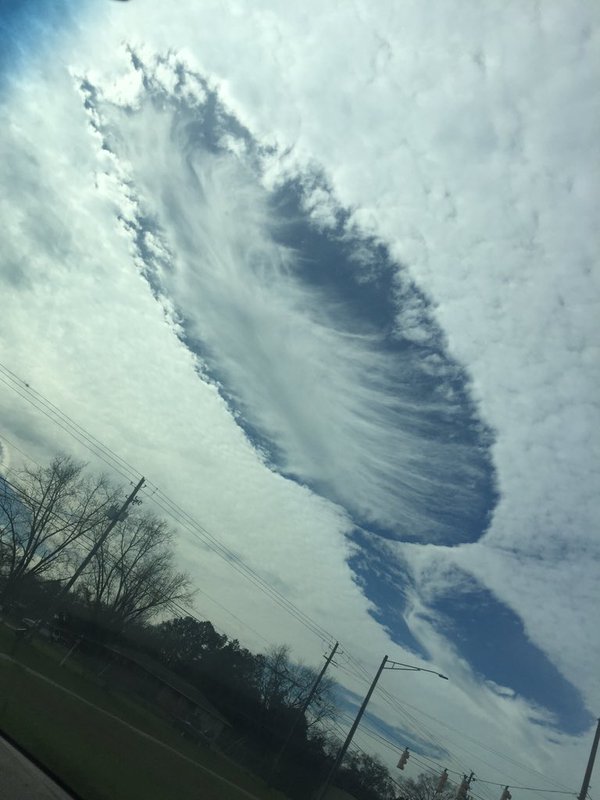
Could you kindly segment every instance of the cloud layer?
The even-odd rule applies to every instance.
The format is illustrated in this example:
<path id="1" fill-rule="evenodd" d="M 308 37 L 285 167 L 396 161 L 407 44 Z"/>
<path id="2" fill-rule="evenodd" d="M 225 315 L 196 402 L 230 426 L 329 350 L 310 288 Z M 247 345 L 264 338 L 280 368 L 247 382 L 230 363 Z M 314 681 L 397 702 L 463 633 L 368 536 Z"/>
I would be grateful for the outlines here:
<path id="1" fill-rule="evenodd" d="M 484 533 L 493 499 L 493 479 L 486 459 L 484 427 L 474 414 L 460 369 L 443 352 L 443 338 L 425 311 L 418 308 L 420 297 L 367 241 L 351 240 L 341 220 L 327 236 L 304 219 L 307 195 L 286 184 L 270 195 L 259 185 L 260 152 L 197 77 L 173 57 L 145 63 L 133 52 L 130 85 L 141 91 L 122 96 L 123 80 L 103 88 L 81 78 L 82 92 L 94 130 L 101 139 L 104 160 L 115 159 L 110 174 L 121 187 L 127 206 L 121 215 L 136 241 L 141 267 L 161 302 L 171 309 L 183 341 L 203 360 L 247 428 L 259 434 L 275 466 L 399 538 L 450 543 L 476 539 Z M 398 322 L 409 314 L 410 331 L 400 331 Z M 358 251 L 363 263 L 358 267 L 348 260 Z M 365 277 L 364 261 L 370 256 L 370 274 Z"/>
<path id="2" fill-rule="evenodd" d="M 479 735 L 490 747 L 526 757 L 529 767 L 547 770 L 561 753 L 561 779 L 576 783 L 586 744 L 530 723 L 532 717 L 547 721 L 547 712 L 482 680 L 430 619 L 439 560 L 455 560 L 458 592 L 468 572 L 519 616 L 526 636 L 581 690 L 590 709 L 599 703 L 597 625 L 584 609 L 597 605 L 597 416 L 598 355 L 594 335 L 598 305 L 594 187 L 598 187 L 598 103 L 591 64 L 598 64 L 598 11 L 575 4 L 504 3 L 493 11 L 464 2 L 440 3 L 432 15 L 419 3 L 354 4 L 338 8 L 319 3 L 280 8 L 270 3 L 182 4 L 176 15 L 161 2 L 120 4 L 109 4 L 73 36 L 53 18 L 54 40 L 33 50 L 27 72 L 14 74 L 3 107 L 1 180 L 12 189 L 3 206 L 2 358 L 118 451 L 140 465 L 297 602 L 353 643 L 370 667 L 389 646 L 390 615 L 396 612 L 418 648 L 453 677 L 453 685 L 419 695 L 424 710 Z M 330 303 L 330 292 L 296 256 L 288 228 L 278 231 L 265 194 L 299 183 L 306 208 L 323 231 L 336 222 L 340 208 L 352 209 L 344 230 L 374 245 L 354 254 L 356 273 L 372 282 L 376 245 L 383 242 L 399 265 L 395 334 L 416 347 L 430 347 L 429 334 L 442 330 L 452 358 L 467 368 L 478 414 L 496 434 L 493 454 L 501 498 L 484 541 L 449 551 L 430 546 L 394 545 L 411 571 L 412 589 L 385 613 L 364 596 L 345 563 L 357 550 L 347 537 L 353 524 L 341 508 L 274 472 L 273 465 L 332 490 L 332 439 L 348 456 L 348 473 L 334 496 L 388 525 L 403 515 L 395 491 L 371 473 L 397 468 L 393 448 L 416 460 L 413 499 L 423 479 L 422 454 L 414 452 L 414 408 L 396 404 L 401 350 L 384 353 L 366 312 L 360 323 Z M 292 638 L 297 651 L 317 655 L 309 636 L 236 578 L 192 537 L 181 537 L 182 553 L 212 594 L 275 638 Z M 145 91 L 174 93 L 177 61 L 206 79 L 240 127 L 216 145 L 171 122 L 172 110 L 138 102 Z M 34 455 L 66 442 L 8 392 L 2 396 L 3 422 Z M 342 396 L 350 431 L 330 417 L 325 437 L 299 393 L 290 393 L 309 355 L 323 406 Z M 382 460 L 363 469 L 350 444 L 354 435 L 373 445 Z M 132 68 L 126 38 L 162 88 L 144 86 L 143 70 Z M 410 430 L 383 443 L 382 429 L 402 412 Z M 270 365 L 295 355 L 289 375 L 258 367 L 256 352 Z M 258 428 L 280 442 L 281 453 L 257 451 Z M 186 104 L 205 104 L 207 86 L 189 84 Z M 233 315 L 245 325 L 245 339 L 227 337 Z M 382 695 L 372 708 L 383 720 L 395 717 Z M 229 411 L 235 406 L 253 420 L 244 432 Z M 260 161 L 264 188 L 258 188 L 247 159 Z M 195 347 L 212 370 L 212 382 L 188 346 Z M 204 252 L 203 271 L 193 267 L 189 253 Z M 241 126 L 262 146 L 253 154 Z M 174 137 L 187 159 L 172 159 Z M 296 419 L 294 430 L 284 430 L 283 417 Z M 376 426 L 363 408 L 374 404 Z M 323 356 L 333 351 L 341 355 L 333 364 Z M 490 768 L 504 776 L 494 756 Z"/>

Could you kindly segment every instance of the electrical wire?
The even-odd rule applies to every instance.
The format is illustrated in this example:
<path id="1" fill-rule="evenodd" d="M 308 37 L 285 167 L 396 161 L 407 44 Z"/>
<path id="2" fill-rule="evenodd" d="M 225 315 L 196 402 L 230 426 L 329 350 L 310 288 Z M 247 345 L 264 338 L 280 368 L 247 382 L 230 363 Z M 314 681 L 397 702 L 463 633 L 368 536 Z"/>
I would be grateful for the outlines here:
<path id="1" fill-rule="evenodd" d="M 248 623 L 244 621 L 228 608 L 205 591 L 196 587 L 194 590 L 195 594 L 197 592 L 205 596 L 213 603 L 223 610 L 240 624 L 243 628 L 251 631 L 259 638 L 267 644 L 267 646 L 271 646 L 274 642 L 271 642 Z M 181 607 L 182 611 L 189 615 L 185 608 Z"/>
<path id="2" fill-rule="evenodd" d="M 482 779 L 476 776 L 474 779 L 478 783 L 482 783 L 495 786 L 504 787 L 508 785 L 511 789 L 522 791 L 532 791 L 549 794 L 557 794 L 577 796 L 577 791 L 555 790 L 551 790 L 540 787 L 521 786 L 517 786 L 510 783 L 500 783 Z"/>
<path id="3" fill-rule="evenodd" d="M 202 589 L 197 588 L 196 591 L 204 595 L 227 613 L 239 623 L 242 627 L 252 631 L 257 636 L 269 647 L 274 644 L 261 634 L 248 623 L 244 621 L 219 601 L 218 601 Z M 178 615 L 189 616 L 199 622 L 201 621 L 194 612 L 184 606 L 180 601 L 171 600 L 164 604 Z M 24 493 L 22 489 L 5 480 L 12 490 L 29 502 L 34 502 L 33 498 Z M 48 513 L 54 517 L 59 519 L 64 525 L 70 522 L 57 512 L 52 510 Z M 91 537 L 84 533 L 80 536 L 89 543 L 93 545 L 95 542 Z M 41 465 L 26 454 L 23 450 L 19 449 L 19 451 L 25 458 L 29 458 L 41 467 Z M 5 471 L 19 475 L 18 471 L 8 466 Z M 107 554 L 108 561 L 113 561 L 113 566 L 117 560 L 109 554 Z M 208 621 L 208 617 L 204 617 L 205 621 Z M 6 441 L 6 437 L 2 436 Z"/>
<path id="4" fill-rule="evenodd" d="M 552 779 L 543 773 L 493 748 L 486 746 L 480 741 L 474 739 L 463 732 L 413 705 L 399 701 L 380 684 L 375 691 L 378 695 L 384 695 L 399 713 L 410 721 L 426 734 L 425 738 L 437 744 L 444 751 L 451 755 L 448 749 L 431 730 L 406 710 L 410 708 L 440 725 L 456 733 L 462 738 L 520 768 L 544 778 L 549 783 L 561 787 L 566 791 L 571 791 L 558 781 Z M 455 744 L 454 745 L 472 757 L 499 772 L 498 768 L 465 748 Z M 371 677 L 363 664 L 354 657 L 350 656 L 359 670 L 370 684 Z M 470 770 L 459 764 L 466 774 Z"/>
<path id="5" fill-rule="evenodd" d="M 433 734 L 424 726 L 411 714 L 406 711 L 397 699 L 381 686 L 378 687 L 379 694 L 383 694 L 388 700 L 388 704 L 392 705 L 411 721 L 417 724 L 425 734 L 425 739 L 429 738 L 434 739 Z M 368 672 L 362 663 L 346 651 L 342 651 L 347 660 L 348 667 L 351 667 L 351 670 L 347 670 L 357 679 L 370 683 L 371 679 Z M 241 624 L 248 627 L 240 618 L 201 589 L 200 591 L 222 608 Z M 185 615 L 191 616 L 199 621 L 197 617 L 179 603 L 171 602 L 169 605 Z M 375 737 L 380 744 L 385 742 L 389 746 L 390 742 L 380 734 L 368 728 L 364 728 L 372 738 Z M 266 638 L 253 629 L 251 630 L 270 646 L 270 644 Z M 160 503 L 155 500 L 156 504 L 163 509 L 167 513 L 171 513 L 166 509 Z M 17 448 L 20 453 L 26 458 L 30 458 L 23 450 Z M 445 745 L 438 740 L 440 748 L 447 752 Z M 10 472 L 16 472 L 12 468 L 8 468 Z M 155 492 L 150 496 L 152 500 Z M 12 448 L 15 444 L 10 442 Z M 7 441 L 7 437 L 2 437 Z M 506 784 L 497 784 L 501 786 Z M 173 513 L 169 515 L 175 516 Z M 176 521 L 181 522 L 176 519 Z M 569 792 L 564 792 L 568 794 Z"/>
<path id="6" fill-rule="evenodd" d="M 141 475 L 135 468 L 107 445 L 100 441 L 45 396 L 17 375 L 0 361 L 0 373 L 4 374 L 5 379 L 0 378 L 3 382 L 19 394 L 21 390 L 27 393 L 19 395 L 33 406 L 62 427 L 61 421 L 68 427 L 63 429 L 73 438 L 82 443 L 86 442 L 87 449 L 94 449 L 109 456 L 112 462 L 111 467 L 115 464 L 119 464 L 122 471 L 131 473 L 128 479 L 137 481 Z"/>
<path id="7" fill-rule="evenodd" d="M 407 720 L 407 725 L 408 729 L 415 728 L 420 731 L 420 736 L 426 741 L 434 742 L 442 751 L 446 753 L 451 762 L 455 763 L 459 766 L 461 771 L 459 774 L 468 774 L 470 771 L 462 761 L 452 754 L 451 749 L 443 742 L 423 723 L 417 719 L 414 715 L 407 711 L 403 704 L 388 691 L 380 683 L 376 688 L 375 692 L 380 696 L 386 698 L 388 705 L 394 708 L 394 710 Z M 476 756 L 461 745 L 454 742 L 452 746 L 464 751 L 477 761 L 479 761 L 494 769 L 498 769 L 481 757 Z M 367 680 L 368 674 L 362 664 L 353 658 L 351 659 L 357 663 L 357 667 Z"/>
<path id="8" fill-rule="evenodd" d="M 197 614 L 184 607 L 180 601 L 174 600 L 168 600 L 164 605 L 177 615 L 190 616 L 198 622 L 205 621 L 209 621 L 208 617 L 198 618 Z M 197 589 L 195 590 L 205 595 L 210 600 L 219 606 L 239 622 L 242 626 L 251 630 L 265 642 L 269 647 L 274 644 L 242 620 L 225 606 L 202 590 Z M 4 483 L 9 486 L 20 497 L 29 502 L 35 502 L 35 499 L 28 495 L 20 488 L 11 483 L 4 478 Z M 48 511 L 49 516 L 59 519 L 64 524 L 69 524 L 70 520 L 66 519 L 64 516 L 53 510 Z M 80 533 L 78 537 L 83 539 L 93 546 L 95 543 L 94 539 L 86 533 Z M 107 552 L 106 558 L 114 567 L 118 563 L 116 557 Z M 5 471 L 19 475 L 18 471 L 8 466 Z M 21 449 L 21 454 L 28 457 Z"/>
<path id="9" fill-rule="evenodd" d="M 382 693 L 386 695 L 393 705 L 398 711 L 402 710 L 407 714 L 409 719 L 415 719 L 413 715 L 406 711 L 405 706 L 415 709 L 427 717 L 440 724 L 457 732 L 462 738 L 473 742 L 481 747 L 481 749 L 491 752 L 511 762 L 516 762 L 515 765 L 537 774 L 545 778 L 548 782 L 556 786 L 557 782 L 551 780 L 547 776 L 532 768 L 526 767 L 510 757 L 486 746 L 454 728 L 410 704 L 399 701 L 382 688 Z M 468 756 L 498 772 L 502 772 L 499 768 L 481 756 L 474 753 L 463 745 L 453 741 L 453 747 L 465 752 Z M 450 755 L 450 751 L 429 730 L 430 741 L 438 741 L 444 750 Z M 558 783 L 567 794 L 572 792 L 563 785 Z M 428 731 L 427 727 L 422 726 L 423 730 Z M 471 770 L 463 769 L 467 773 Z M 499 785 L 506 785 L 506 783 Z"/>
<path id="10" fill-rule="evenodd" d="M 198 617 L 188 609 L 184 607 L 181 602 L 174 600 L 170 600 L 164 605 L 173 612 L 192 617 L 198 621 Z M 375 737 L 379 743 L 383 743 L 387 746 L 392 746 L 395 752 L 398 747 L 380 734 L 368 728 L 364 732 L 373 737 Z M 214 602 L 215 602 L 234 617 L 240 624 L 244 625 L 243 621 L 232 612 L 205 592 L 200 591 Z M 33 499 L 24 493 L 25 492 L 7 481 L 5 482 L 17 493 L 26 500 L 32 502 Z M 54 511 L 50 511 L 51 515 L 59 519 L 64 523 L 69 523 L 63 516 Z M 94 544 L 94 540 L 90 536 L 83 534 L 82 537 L 91 544 Z M 9 472 L 18 474 L 16 470 L 9 468 Z M 270 643 L 264 637 L 260 637 L 269 645 Z M 20 450 L 21 454 L 28 457 L 24 451 Z M 364 678 L 365 676 L 360 673 L 355 673 Z M 256 630 L 257 635 L 261 636 Z"/>
<path id="11" fill-rule="evenodd" d="M 268 598 L 312 633 L 330 646 L 336 638 L 319 623 L 304 612 L 282 593 L 273 587 L 240 556 L 235 553 L 171 499 L 154 483 L 147 481 L 147 486 L 153 490 L 143 489 L 141 494 L 152 502 L 179 525 L 183 527 L 205 546 L 214 552 Z M 141 476 L 140 472 L 127 461 L 85 429 L 42 394 L 0 362 L 0 381 L 47 418 L 85 447 L 128 482 L 137 482 Z M 562 785 L 540 772 L 493 748 L 488 747 L 459 730 L 416 707 L 406 703 L 401 703 L 383 687 L 377 686 L 377 693 L 414 727 L 421 731 L 420 737 L 433 742 L 462 767 L 443 742 L 420 720 L 406 709 L 409 708 L 456 733 L 464 739 L 522 769 L 540 775 L 549 783 L 563 787 L 565 791 L 532 789 L 526 786 L 522 789 L 568 794 L 573 794 Z M 371 682 L 371 676 L 363 664 L 346 650 L 343 654 L 347 660 L 345 667 L 337 666 L 357 680 Z M 206 596 L 266 642 L 268 640 L 213 598 Z M 455 746 L 498 772 L 498 768 L 454 742 Z M 3 436 L 10 445 L 27 458 L 23 451 Z M 479 782 L 494 785 L 507 785 L 484 781 Z"/>
<path id="12" fill-rule="evenodd" d="M 569 791 L 567 787 L 555 780 L 550 778 L 543 773 L 495 749 L 490 747 L 475 739 L 449 724 L 437 718 L 409 703 L 402 702 L 403 705 L 414 710 L 433 721 L 457 734 L 468 741 L 469 741 L 486 751 L 498 756 L 518 767 L 542 777 L 555 786 L 560 786 L 563 790 Z"/>
<path id="13" fill-rule="evenodd" d="M 241 575 L 319 638 L 324 638 L 331 644 L 335 641 L 335 637 L 263 578 L 239 556 L 232 551 L 215 536 L 186 512 L 153 483 L 147 483 L 155 489 L 151 494 L 144 490 L 140 493 L 153 502 L 166 514 L 216 553 Z M 75 422 L 67 415 L 0 362 L 0 369 L 11 383 L 0 376 L 1 381 L 100 458 L 123 477 L 130 481 L 139 479 L 141 473 Z"/>
<path id="14" fill-rule="evenodd" d="M 171 611 L 198 619 L 190 610 L 186 608 L 178 601 L 169 601 L 166 605 Z M 226 612 L 231 614 L 240 624 L 245 625 L 240 618 L 201 589 L 203 594 L 223 608 Z M 386 738 L 374 731 L 367 729 L 367 733 L 378 740 L 380 743 L 391 744 Z M 23 492 L 11 484 L 9 484 L 13 489 L 21 494 L 27 500 L 31 501 L 31 498 L 23 494 Z M 56 512 L 52 512 L 54 516 L 59 517 L 62 522 L 68 522 Z M 354 675 L 366 678 L 363 674 L 354 670 Z M 93 538 L 86 536 L 82 536 L 88 541 L 93 544 Z M 258 635 L 268 644 L 271 644 L 255 630 L 254 632 Z M 21 454 L 27 457 L 24 451 L 20 450 Z M 392 744 L 395 752 L 397 746 Z M 10 468 L 10 472 L 16 472 L 16 471 Z"/>
<path id="15" fill-rule="evenodd" d="M 366 725 L 362 725 L 359 729 L 360 733 L 369 736 L 397 755 L 399 749 L 403 747 L 402 743 L 392 741 L 379 732 Z M 410 757 L 411 761 L 419 765 L 424 770 L 432 776 L 439 777 L 443 769 L 462 778 L 465 773 L 445 767 L 440 764 L 436 764 L 437 768 L 436 770 L 420 758 L 411 750 Z M 352 721 L 351 717 L 343 711 L 339 714 L 348 721 Z M 470 794 L 482 800 L 487 800 L 487 798 L 482 798 L 471 791 Z"/>

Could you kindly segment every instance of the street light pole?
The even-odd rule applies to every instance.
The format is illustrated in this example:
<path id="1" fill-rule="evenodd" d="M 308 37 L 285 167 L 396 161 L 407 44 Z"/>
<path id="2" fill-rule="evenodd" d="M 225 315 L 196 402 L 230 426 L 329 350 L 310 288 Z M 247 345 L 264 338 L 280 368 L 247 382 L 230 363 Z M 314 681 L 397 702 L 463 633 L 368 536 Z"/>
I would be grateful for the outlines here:
<path id="1" fill-rule="evenodd" d="M 419 671 L 432 673 L 443 679 L 448 680 L 447 676 L 435 671 L 406 664 L 399 662 L 390 661 L 386 654 L 383 659 L 365 697 L 351 728 L 322 787 L 314 800 L 324 800 L 327 792 L 332 783 L 346 753 L 367 706 L 375 688 L 384 669 L 407 671 Z"/>
<path id="2" fill-rule="evenodd" d="M 587 766 L 578 800 L 586 800 L 587 793 L 589 786 L 597 750 L 600 738 L 600 719 L 599 717 L 597 724 L 595 735 Z"/>
<path id="3" fill-rule="evenodd" d="M 317 796 L 316 800 L 323 800 L 329 788 L 345 755 L 370 699 L 382 672 L 385 667 L 389 657 L 385 655 L 372 682 L 356 717 L 344 743 L 341 748 L 321 790 Z"/>

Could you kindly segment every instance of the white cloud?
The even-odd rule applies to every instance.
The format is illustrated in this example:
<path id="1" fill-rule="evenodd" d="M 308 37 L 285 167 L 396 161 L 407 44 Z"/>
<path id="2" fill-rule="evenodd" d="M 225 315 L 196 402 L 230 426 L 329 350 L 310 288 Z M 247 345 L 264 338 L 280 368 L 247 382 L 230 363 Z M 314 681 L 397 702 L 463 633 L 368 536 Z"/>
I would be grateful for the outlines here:
<path id="1" fill-rule="evenodd" d="M 433 302 L 453 354 L 469 368 L 482 417 L 498 431 L 495 456 L 502 498 L 485 543 L 458 551 L 454 557 L 519 613 L 530 636 L 597 706 L 600 698 L 597 680 L 598 633 L 582 608 L 596 605 L 598 444 L 596 398 L 599 358 L 595 338 L 599 300 L 595 214 L 598 173 L 599 108 L 593 65 L 599 63 L 598 8 L 569 2 L 492 4 L 438 3 L 433 10 L 418 3 L 290 4 L 182 4 L 178 13 L 157 2 L 114 4 L 75 43 L 60 45 L 74 71 L 114 90 L 109 100 L 131 106 L 139 91 L 118 41 L 134 31 L 152 53 L 181 48 L 189 65 L 207 75 L 234 113 L 261 141 L 290 149 L 284 162 L 287 172 L 320 163 L 340 203 L 355 210 L 353 222 L 387 242 Z M 344 513 L 269 471 L 235 424 L 213 385 L 197 379 L 195 361 L 173 335 L 176 311 L 159 306 L 134 268 L 132 239 L 114 222 L 118 212 L 135 219 L 137 197 L 127 210 L 110 154 L 100 161 L 83 106 L 63 68 L 45 63 L 43 74 L 31 70 L 3 110 L 0 173 L 11 194 L 3 204 L 2 359 L 115 449 L 145 470 L 255 566 L 281 578 L 297 603 L 351 641 L 365 659 L 389 646 L 345 566 Z M 531 710 L 478 684 L 444 641 L 424 626 L 419 632 L 440 666 L 453 673 L 454 685 L 419 695 L 421 706 L 544 770 L 560 756 L 560 778 L 575 786 L 587 744 L 558 735 L 558 746 L 526 720 Z M 181 549 L 224 604 L 258 619 L 275 639 L 293 638 L 297 648 L 316 655 L 315 644 L 252 592 L 244 590 L 225 568 L 190 542 Z M 8 392 L 2 398 L 3 420 L 30 449 L 65 442 Z M 231 165 L 216 159 L 201 166 L 215 205 L 220 184 L 245 189 Z M 157 197 L 152 180 L 178 166 L 159 160 L 143 176 L 150 196 Z M 149 153 L 161 159 L 159 119 L 146 140 Z M 165 243 L 156 237 L 147 242 L 163 258 Z M 327 199 L 317 195 L 317 209 L 328 210 Z M 161 83 L 172 87 L 172 73 L 166 70 Z M 391 711 L 381 703 L 375 707 L 387 719 Z M 188 90 L 202 101 L 202 86 Z M 499 547 L 525 556 L 502 556 Z"/>
<path id="2" fill-rule="evenodd" d="M 406 391 L 415 370 L 413 353 L 386 354 L 380 350 L 382 334 L 374 327 L 349 317 L 339 300 L 303 283 L 297 274 L 303 254 L 275 242 L 273 234 L 282 223 L 269 207 L 267 195 L 257 182 L 251 154 L 244 160 L 244 138 L 225 137 L 237 155 L 211 152 L 204 141 L 211 134 L 201 129 L 187 107 L 179 109 L 180 88 L 172 98 L 163 92 L 165 61 L 149 59 L 142 68 L 138 54 L 133 55 L 137 67 L 144 70 L 145 102 L 136 101 L 137 112 L 103 101 L 119 94 L 81 77 L 86 102 L 94 128 L 102 133 L 101 156 L 109 149 L 106 167 L 127 200 L 122 215 L 152 249 L 151 262 L 145 266 L 157 291 L 175 306 L 185 337 L 199 342 L 249 420 L 279 448 L 283 470 L 322 488 L 324 493 L 362 515 L 399 530 L 409 537 L 447 538 L 454 535 L 439 508 L 448 496 L 468 510 L 477 500 L 471 487 L 484 473 L 475 448 L 462 443 L 440 442 L 422 434 L 436 427 L 429 417 L 437 412 L 455 418 L 458 405 Z M 399 319 L 410 342 L 434 338 L 424 321 L 423 302 L 405 290 Z M 169 67 L 184 87 L 188 72 L 175 61 Z M 198 116 L 223 113 L 210 102 Z M 315 189 L 306 202 L 315 211 Z M 143 232 L 144 221 L 156 229 L 156 233 Z"/>

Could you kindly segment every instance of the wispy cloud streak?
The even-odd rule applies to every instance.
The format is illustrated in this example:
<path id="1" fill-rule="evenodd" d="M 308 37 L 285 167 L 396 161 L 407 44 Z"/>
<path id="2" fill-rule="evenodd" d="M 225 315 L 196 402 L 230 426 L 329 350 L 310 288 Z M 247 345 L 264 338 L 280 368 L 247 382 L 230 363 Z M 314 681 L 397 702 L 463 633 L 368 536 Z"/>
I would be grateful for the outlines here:
<path id="1" fill-rule="evenodd" d="M 343 294 L 366 292 L 365 276 L 339 266 L 345 251 L 338 244 L 321 263 L 306 265 L 306 253 L 285 241 L 286 218 L 260 183 L 258 151 L 204 87 L 191 101 L 184 98 L 188 77 L 201 85 L 179 62 L 160 59 L 147 66 L 133 54 L 140 90 L 124 104 L 109 100 L 115 87 L 93 87 L 88 80 L 82 83 L 93 124 L 117 162 L 122 186 L 135 209 L 130 220 L 146 274 L 165 303 L 172 307 L 179 334 L 203 360 L 245 425 L 261 437 L 272 464 L 348 508 L 352 514 L 402 538 L 451 543 L 479 538 L 484 531 L 494 496 L 485 432 L 469 401 L 464 376 L 439 345 L 442 337 L 425 313 L 416 318 L 410 288 L 400 291 L 396 315 L 412 314 L 410 339 L 393 326 L 378 324 L 353 308 Z M 384 318 L 398 283 L 389 265 L 379 265 L 377 278 L 385 284 L 380 299 Z M 337 273 L 337 284 L 306 279 L 315 270 Z M 415 326 L 423 329 L 422 342 L 415 341 Z M 307 237 L 315 233 L 305 221 Z"/>

